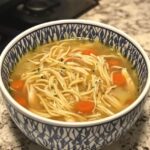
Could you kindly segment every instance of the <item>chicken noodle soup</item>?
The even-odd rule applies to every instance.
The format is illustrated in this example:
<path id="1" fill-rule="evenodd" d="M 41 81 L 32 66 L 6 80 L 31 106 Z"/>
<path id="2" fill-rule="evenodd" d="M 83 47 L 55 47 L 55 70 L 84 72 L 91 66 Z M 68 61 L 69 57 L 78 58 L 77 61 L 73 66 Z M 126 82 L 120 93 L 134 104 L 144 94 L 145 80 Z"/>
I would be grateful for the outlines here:
<path id="1" fill-rule="evenodd" d="M 138 81 L 136 71 L 132 68 L 131 64 L 114 49 L 104 45 L 96 41 L 91 41 L 84 39 L 70 39 L 66 40 L 52 42 L 38 47 L 24 56 L 16 66 L 10 77 L 10 84 L 11 94 L 18 103 L 32 112 L 44 117 L 56 120 L 76 122 L 95 120 L 113 115 L 130 105 L 138 96 Z"/>

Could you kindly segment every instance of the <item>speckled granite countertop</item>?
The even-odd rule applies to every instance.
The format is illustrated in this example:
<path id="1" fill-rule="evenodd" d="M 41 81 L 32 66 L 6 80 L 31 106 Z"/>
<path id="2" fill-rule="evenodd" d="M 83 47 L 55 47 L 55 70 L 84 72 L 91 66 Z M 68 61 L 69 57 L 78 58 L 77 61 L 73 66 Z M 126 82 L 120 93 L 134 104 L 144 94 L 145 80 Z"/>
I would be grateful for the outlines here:
<path id="1" fill-rule="evenodd" d="M 92 20 L 109 24 L 114 26 L 124 31 L 140 43 L 150 57 L 150 11 L 149 13 L 150 7 L 150 0 L 112 0 L 100 0 L 99 5 L 79 18 L 85 19 Z M 150 92 L 140 118 L 129 132 L 122 136 L 118 142 L 114 143 L 108 147 L 104 148 L 104 150 L 150 150 Z M 14 124 L 11 120 L 2 100 L 0 95 L 0 150 L 45 150 L 26 138 Z"/>

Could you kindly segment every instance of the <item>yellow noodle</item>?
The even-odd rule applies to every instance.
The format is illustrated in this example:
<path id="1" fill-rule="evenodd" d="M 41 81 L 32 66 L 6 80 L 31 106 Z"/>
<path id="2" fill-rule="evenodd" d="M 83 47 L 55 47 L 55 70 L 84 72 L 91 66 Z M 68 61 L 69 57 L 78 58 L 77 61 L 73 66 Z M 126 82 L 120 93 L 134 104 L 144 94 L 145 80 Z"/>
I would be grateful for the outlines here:
<path id="1" fill-rule="evenodd" d="M 82 82 L 83 82 L 83 78 L 79 79 L 78 79 L 74 81 L 72 81 L 69 85 L 69 87 L 73 86 Z"/>
<path id="2" fill-rule="evenodd" d="M 118 99 L 114 97 L 111 93 L 112 89 L 117 88 L 117 86 L 113 84 L 113 77 L 112 79 L 113 72 L 110 73 L 109 66 L 107 63 L 105 58 L 119 58 L 121 57 L 112 54 L 108 55 L 96 55 L 92 54 L 88 55 L 84 55 L 81 51 L 92 47 L 92 43 L 83 45 L 81 44 L 75 47 L 70 45 L 70 41 L 64 41 L 55 42 L 54 44 L 46 44 L 43 46 L 37 48 L 40 52 L 35 53 L 29 60 L 27 57 L 27 61 L 31 63 L 37 69 L 33 70 L 30 69 L 23 73 L 21 77 L 22 80 L 25 80 L 25 85 L 29 92 L 30 85 L 34 86 L 35 91 L 35 97 L 38 97 L 43 109 L 37 110 L 33 108 L 28 108 L 33 112 L 41 116 L 49 118 L 62 118 L 66 121 L 80 121 L 93 120 L 113 115 L 117 111 L 122 107 Z M 74 112 L 74 103 L 81 100 L 91 100 L 94 104 L 94 108 L 91 114 L 84 115 L 79 113 Z M 120 69 L 124 69 L 124 67 L 114 66 L 111 68 Z M 69 61 L 70 58 L 75 60 L 73 61 Z"/>

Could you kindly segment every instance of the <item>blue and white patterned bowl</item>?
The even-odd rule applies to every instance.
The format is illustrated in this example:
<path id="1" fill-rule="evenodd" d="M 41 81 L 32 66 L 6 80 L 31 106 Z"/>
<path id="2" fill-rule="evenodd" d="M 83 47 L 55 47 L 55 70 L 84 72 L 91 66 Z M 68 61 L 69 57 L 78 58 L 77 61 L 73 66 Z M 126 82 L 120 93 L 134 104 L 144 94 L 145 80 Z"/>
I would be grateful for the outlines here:
<path id="1" fill-rule="evenodd" d="M 99 149 L 103 146 L 111 143 L 116 140 L 133 125 L 138 118 L 142 110 L 143 105 L 150 86 L 150 75 L 149 60 L 143 49 L 139 45 L 139 44 L 132 39 L 127 35 L 121 31 L 113 27 L 104 24 L 91 21 L 79 20 L 59 20 L 61 21 L 56 21 L 42 24 L 31 28 L 25 31 L 13 39 L 6 47 L 2 53 L 0 60 L 0 85 L 2 94 L 6 104 L 8 110 L 12 119 L 18 127 L 28 138 L 45 147 L 52 150 L 95 150 Z M 103 43 L 114 47 L 118 49 L 118 51 L 132 63 L 133 67 L 137 69 L 137 71 L 140 83 L 139 90 L 140 88 L 140 94 L 136 101 L 124 110 L 110 117 L 103 119 L 94 121 L 86 122 L 74 123 L 68 122 L 56 121 L 44 118 L 30 112 L 18 104 L 11 96 L 8 91 L 8 81 L 10 73 L 13 69 L 16 64 L 22 56 L 30 50 L 36 47 L 37 45 L 46 43 L 49 41 L 53 41 L 62 39 L 67 38 L 73 38 L 75 37 L 83 37 L 91 39 L 97 39 Z"/>

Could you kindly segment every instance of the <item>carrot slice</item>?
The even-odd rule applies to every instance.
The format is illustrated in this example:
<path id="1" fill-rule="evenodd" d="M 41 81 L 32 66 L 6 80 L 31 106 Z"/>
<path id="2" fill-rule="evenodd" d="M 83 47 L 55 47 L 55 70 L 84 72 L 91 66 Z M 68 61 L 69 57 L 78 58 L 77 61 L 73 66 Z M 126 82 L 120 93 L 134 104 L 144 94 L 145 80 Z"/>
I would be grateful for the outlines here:
<path id="1" fill-rule="evenodd" d="M 13 94 L 14 99 L 21 105 L 26 108 L 28 107 L 28 103 L 27 100 L 22 97 L 15 94 L 14 96 Z"/>
<path id="2" fill-rule="evenodd" d="M 82 53 L 83 54 L 85 55 L 96 54 L 96 51 L 91 49 L 86 49 L 88 50 L 83 50 Z"/>
<path id="3" fill-rule="evenodd" d="M 119 59 L 115 59 L 111 58 L 106 60 L 109 66 L 109 67 L 116 66 L 120 66 L 121 65 L 121 61 Z"/>
<path id="4" fill-rule="evenodd" d="M 126 79 L 125 78 L 120 71 L 116 72 L 113 72 L 113 83 L 117 85 L 118 86 L 122 86 L 126 85 Z"/>
<path id="5" fill-rule="evenodd" d="M 92 111 L 94 108 L 94 103 L 90 101 L 78 101 L 80 102 L 76 102 L 74 106 L 75 111 L 79 113 L 92 113 Z"/>
<path id="6" fill-rule="evenodd" d="M 19 90 L 23 89 L 24 83 L 24 81 L 22 80 L 13 80 L 15 81 L 11 82 L 10 86 L 15 90 Z"/>
<path id="7" fill-rule="evenodd" d="M 133 101 L 132 99 L 128 99 L 125 103 L 127 105 L 131 104 Z"/>

